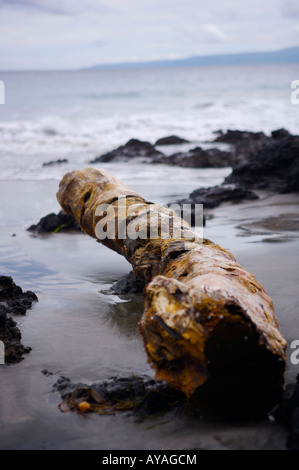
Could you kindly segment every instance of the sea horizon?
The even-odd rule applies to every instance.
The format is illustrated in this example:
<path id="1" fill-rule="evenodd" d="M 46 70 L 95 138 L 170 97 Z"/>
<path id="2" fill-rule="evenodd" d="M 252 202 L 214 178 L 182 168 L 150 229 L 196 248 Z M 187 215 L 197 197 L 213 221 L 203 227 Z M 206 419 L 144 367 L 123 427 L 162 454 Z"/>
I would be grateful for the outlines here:
<path id="1" fill-rule="evenodd" d="M 26 72 L 72 72 L 114 68 L 115 69 L 138 68 L 159 68 L 187 67 L 231 66 L 252 65 L 290 64 L 299 63 L 299 45 L 293 45 L 285 48 L 257 51 L 243 51 L 227 53 L 207 55 L 195 55 L 179 57 L 170 59 L 164 58 L 149 60 L 137 60 L 118 62 L 105 62 L 90 66 L 62 69 L 57 68 L 41 69 L 36 68 L 26 69 L 0 69 L 0 73 L 9 72 L 25 73 Z M 231 63 L 220 62 L 224 60 L 232 60 Z M 208 59 L 208 62 L 203 62 Z"/>

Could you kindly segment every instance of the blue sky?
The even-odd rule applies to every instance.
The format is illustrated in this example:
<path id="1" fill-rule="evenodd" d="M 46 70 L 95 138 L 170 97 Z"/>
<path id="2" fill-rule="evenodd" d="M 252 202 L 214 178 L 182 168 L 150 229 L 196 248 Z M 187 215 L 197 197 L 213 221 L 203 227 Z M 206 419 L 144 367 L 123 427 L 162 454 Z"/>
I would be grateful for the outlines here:
<path id="1" fill-rule="evenodd" d="M 180 58 L 196 55 L 204 55 L 223 53 L 272 50 L 299 45 L 299 0 L 293 0 L 108 0 L 4 0 L 0 0 L 0 70 L 74 69 L 104 63 Z"/>

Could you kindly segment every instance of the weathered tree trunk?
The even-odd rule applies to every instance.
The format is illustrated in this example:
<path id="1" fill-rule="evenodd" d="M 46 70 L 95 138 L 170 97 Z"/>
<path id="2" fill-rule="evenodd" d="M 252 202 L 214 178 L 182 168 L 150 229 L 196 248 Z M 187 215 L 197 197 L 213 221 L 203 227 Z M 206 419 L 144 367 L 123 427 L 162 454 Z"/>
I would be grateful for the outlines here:
<path id="1" fill-rule="evenodd" d="M 140 325 L 147 354 L 156 371 L 157 378 L 166 380 L 174 387 L 184 392 L 188 398 L 193 397 L 237 416 L 262 413 L 269 410 L 277 401 L 283 389 L 286 354 L 286 343 L 280 333 L 274 310 L 273 303 L 255 277 L 238 265 L 230 253 L 212 242 L 198 237 L 178 215 L 172 214 L 169 210 L 148 202 L 103 170 L 90 169 L 70 172 L 62 180 L 57 197 L 64 211 L 73 216 L 87 234 L 95 238 L 98 224 L 102 227 L 113 215 L 110 211 L 104 220 L 102 215 L 95 212 L 100 204 L 108 204 L 115 209 L 122 207 L 125 201 L 127 206 L 117 219 L 115 226 L 107 224 L 113 239 L 100 240 L 103 244 L 123 255 L 132 264 L 134 272 L 146 280 L 145 309 Z M 136 239 L 120 237 L 120 232 L 134 223 L 145 237 Z M 149 239 L 149 214 L 154 214 L 159 223 L 159 233 L 156 239 Z M 184 227 L 184 236 L 177 238 L 164 236 L 169 225 L 173 230 Z"/>

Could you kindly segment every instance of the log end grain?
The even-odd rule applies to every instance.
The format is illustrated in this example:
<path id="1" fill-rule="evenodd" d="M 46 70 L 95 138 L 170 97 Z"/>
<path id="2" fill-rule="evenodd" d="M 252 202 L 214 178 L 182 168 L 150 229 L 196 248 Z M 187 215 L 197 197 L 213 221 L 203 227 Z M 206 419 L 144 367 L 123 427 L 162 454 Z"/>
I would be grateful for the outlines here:
<path id="1" fill-rule="evenodd" d="M 157 276 L 149 285 L 146 292 L 145 313 L 141 321 L 140 326 L 149 360 L 156 370 L 156 378 L 167 381 L 171 386 L 184 392 L 187 397 L 204 403 L 213 409 L 227 415 L 240 418 L 264 415 L 278 402 L 283 390 L 286 355 L 286 343 L 270 325 L 267 331 L 269 336 L 265 336 L 264 332 L 246 313 L 238 301 L 222 297 L 218 299 L 214 296 L 203 291 L 200 296 L 198 290 L 195 297 L 190 296 L 190 287 L 182 282 L 162 276 Z"/>

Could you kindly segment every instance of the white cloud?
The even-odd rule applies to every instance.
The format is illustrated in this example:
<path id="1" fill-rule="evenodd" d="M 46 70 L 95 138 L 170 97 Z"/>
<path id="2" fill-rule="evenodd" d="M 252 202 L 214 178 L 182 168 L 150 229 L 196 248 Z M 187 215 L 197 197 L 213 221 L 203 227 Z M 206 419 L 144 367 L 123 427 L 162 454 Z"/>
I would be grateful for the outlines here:
<path id="1" fill-rule="evenodd" d="M 148 60 L 154 57 L 186 57 L 198 54 L 213 54 L 260 50 L 271 50 L 296 45 L 297 37 L 294 28 L 295 24 L 289 25 L 293 18 L 298 22 L 299 0 L 187 0 L 99 0 L 0 0 L 0 69 L 45 68 L 62 68 L 83 67 L 99 63 L 117 62 L 121 60 Z"/>
<path id="2" fill-rule="evenodd" d="M 177 31 L 181 41 L 188 44 L 193 45 L 191 44 L 197 45 L 201 44 L 208 45 L 219 44 L 228 40 L 227 36 L 219 27 L 214 24 L 209 23 L 207 24 L 201 24 L 194 26 L 192 25 L 184 27 L 180 27 Z"/>
<path id="3" fill-rule="evenodd" d="M 226 35 L 215 25 L 213 24 L 206 24 L 201 27 L 201 32 L 203 33 L 203 37 L 205 37 L 208 43 L 209 42 L 222 42 L 226 40 L 227 39 Z"/>

